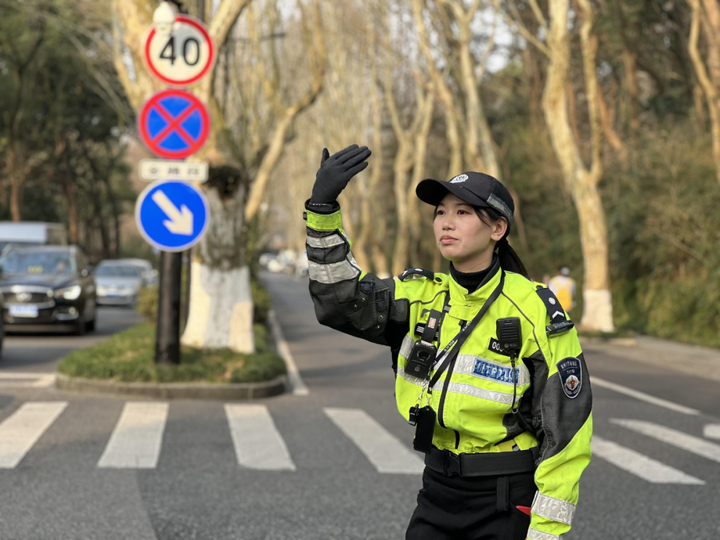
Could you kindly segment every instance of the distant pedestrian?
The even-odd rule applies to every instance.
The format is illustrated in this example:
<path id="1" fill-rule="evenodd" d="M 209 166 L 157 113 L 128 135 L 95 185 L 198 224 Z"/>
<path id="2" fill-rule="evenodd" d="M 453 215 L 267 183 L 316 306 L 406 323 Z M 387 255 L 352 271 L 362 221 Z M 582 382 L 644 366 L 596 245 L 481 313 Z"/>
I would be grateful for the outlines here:
<path id="1" fill-rule="evenodd" d="M 309 288 L 319 322 L 345 333 L 390 347 L 396 372 L 395 391 L 398 412 L 415 427 L 414 449 L 425 454 L 423 483 L 405 540 L 554 540 L 569 532 L 577 503 L 579 478 L 590 460 L 591 410 L 592 396 L 584 357 L 575 330 L 550 290 L 528 279 L 525 267 L 508 242 L 515 204 L 509 192 L 496 178 L 477 172 L 461 173 L 447 182 L 427 178 L 416 186 L 417 197 L 434 208 L 433 230 L 436 249 L 451 263 L 449 275 L 412 267 L 395 278 L 381 279 L 360 269 L 350 250 L 350 241 L 343 228 L 338 197 L 352 177 L 366 168 L 370 149 L 353 145 L 330 157 L 326 148 L 306 210 Z"/>
<path id="2" fill-rule="evenodd" d="M 571 272 L 569 266 L 561 266 L 558 270 L 558 274 L 550 279 L 547 285 L 550 290 L 554 293 L 564 310 L 569 314 L 576 305 L 575 299 L 576 293 L 576 284 L 575 280 L 569 277 Z"/>

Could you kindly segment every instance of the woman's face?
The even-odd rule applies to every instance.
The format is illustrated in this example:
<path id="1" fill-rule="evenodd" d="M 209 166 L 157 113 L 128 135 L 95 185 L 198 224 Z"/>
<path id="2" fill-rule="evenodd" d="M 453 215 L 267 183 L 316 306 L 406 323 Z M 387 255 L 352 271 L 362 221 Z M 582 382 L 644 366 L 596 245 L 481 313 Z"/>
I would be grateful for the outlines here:
<path id="1" fill-rule="evenodd" d="M 480 271 L 490 266 L 495 243 L 503 237 L 507 228 L 507 224 L 504 219 L 490 221 L 490 225 L 485 224 L 479 217 L 471 205 L 463 201 L 453 194 L 448 193 L 437 207 L 434 222 L 434 232 L 438 248 L 443 257 L 453 262 L 456 269 L 462 272 L 469 272 Z"/>

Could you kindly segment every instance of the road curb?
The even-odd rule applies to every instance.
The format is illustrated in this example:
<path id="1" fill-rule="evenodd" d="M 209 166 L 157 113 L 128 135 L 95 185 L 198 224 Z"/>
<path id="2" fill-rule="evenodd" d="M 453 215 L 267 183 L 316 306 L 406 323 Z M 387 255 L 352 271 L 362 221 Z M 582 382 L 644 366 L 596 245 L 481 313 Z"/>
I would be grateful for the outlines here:
<path id="1" fill-rule="evenodd" d="M 56 372 L 55 386 L 58 390 L 85 395 L 166 399 L 234 400 L 244 400 L 257 399 L 275 396 L 284 393 L 287 383 L 287 377 L 282 375 L 270 381 L 253 383 L 214 384 L 210 383 L 152 383 L 122 382 L 90 379 L 70 376 Z"/>

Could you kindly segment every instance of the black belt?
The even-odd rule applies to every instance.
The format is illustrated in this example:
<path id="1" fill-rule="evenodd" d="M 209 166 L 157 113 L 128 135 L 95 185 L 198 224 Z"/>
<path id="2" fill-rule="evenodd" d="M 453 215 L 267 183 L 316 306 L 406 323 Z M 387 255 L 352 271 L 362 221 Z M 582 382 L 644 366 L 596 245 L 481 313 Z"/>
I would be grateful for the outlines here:
<path id="1" fill-rule="evenodd" d="M 528 450 L 491 453 L 468 454 L 464 453 L 458 455 L 446 450 L 440 450 L 434 447 L 425 457 L 425 465 L 431 469 L 447 476 L 455 474 L 464 477 L 498 476 L 535 472 L 535 461 L 539 454 L 539 449 L 533 448 Z"/>

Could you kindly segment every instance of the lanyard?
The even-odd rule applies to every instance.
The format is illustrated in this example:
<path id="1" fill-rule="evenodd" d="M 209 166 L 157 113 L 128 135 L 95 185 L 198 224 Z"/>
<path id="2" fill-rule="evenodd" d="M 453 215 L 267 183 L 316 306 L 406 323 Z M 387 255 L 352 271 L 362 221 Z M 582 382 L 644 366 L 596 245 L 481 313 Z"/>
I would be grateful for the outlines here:
<path id="1" fill-rule="evenodd" d="M 417 402 L 421 402 L 424 393 L 427 389 L 428 397 L 432 392 L 432 388 L 451 363 L 457 356 L 460 349 L 471 333 L 491 306 L 501 293 L 504 285 L 504 271 L 500 268 L 501 275 L 499 283 L 472 321 L 464 327 L 458 333 L 436 358 L 436 363 L 441 362 L 434 374 L 429 373 Z M 444 309 L 445 315 L 447 310 L 449 295 L 448 295 Z"/>

